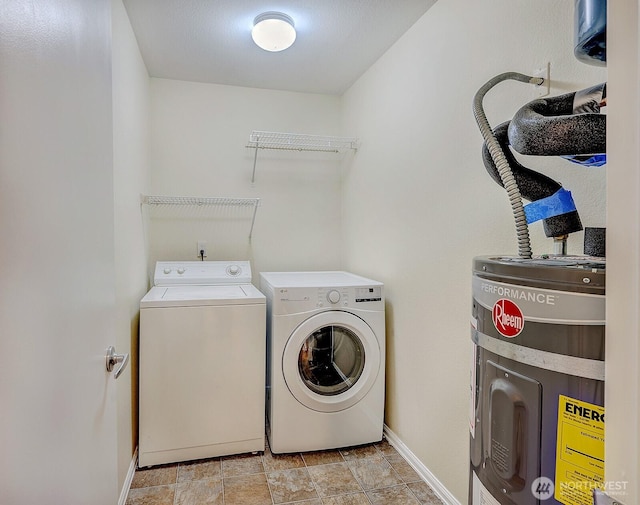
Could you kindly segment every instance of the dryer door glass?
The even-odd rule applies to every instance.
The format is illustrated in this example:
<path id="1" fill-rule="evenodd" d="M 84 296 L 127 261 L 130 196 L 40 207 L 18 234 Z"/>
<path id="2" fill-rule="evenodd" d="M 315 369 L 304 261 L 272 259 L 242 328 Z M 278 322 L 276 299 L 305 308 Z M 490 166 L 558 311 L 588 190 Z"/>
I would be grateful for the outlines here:
<path id="1" fill-rule="evenodd" d="M 303 343 L 299 353 L 298 366 L 300 375 L 306 386 L 316 393 L 325 396 L 331 396 L 340 394 L 351 388 L 358 380 L 362 374 L 365 362 L 365 353 L 363 344 L 356 334 L 348 328 L 332 325 L 322 327 L 312 333 Z"/>
<path id="2" fill-rule="evenodd" d="M 280 363 L 282 376 L 290 392 L 302 405 L 319 412 L 336 412 L 350 408 L 364 398 L 376 381 L 384 365 L 384 352 L 376 335 L 368 324 L 359 317 L 346 311 L 330 310 L 313 315 L 299 324 L 292 332 L 285 345 Z M 277 375 L 277 368 L 271 372 Z"/>

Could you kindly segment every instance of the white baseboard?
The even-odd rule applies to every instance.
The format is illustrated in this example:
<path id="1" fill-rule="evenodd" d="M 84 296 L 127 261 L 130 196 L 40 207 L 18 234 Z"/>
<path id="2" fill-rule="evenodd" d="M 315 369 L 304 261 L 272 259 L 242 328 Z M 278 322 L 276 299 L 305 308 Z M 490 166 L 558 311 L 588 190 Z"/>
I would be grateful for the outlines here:
<path id="1" fill-rule="evenodd" d="M 390 445 L 394 447 L 398 452 L 411 466 L 426 483 L 433 489 L 435 493 L 442 501 L 446 505 L 462 505 L 437 478 L 433 474 L 408 448 L 388 426 L 384 424 L 384 434 Z"/>
<path id="2" fill-rule="evenodd" d="M 138 451 L 138 448 L 136 447 L 124 482 L 118 502 L 118 505 L 125 505 L 136 468 Z"/>

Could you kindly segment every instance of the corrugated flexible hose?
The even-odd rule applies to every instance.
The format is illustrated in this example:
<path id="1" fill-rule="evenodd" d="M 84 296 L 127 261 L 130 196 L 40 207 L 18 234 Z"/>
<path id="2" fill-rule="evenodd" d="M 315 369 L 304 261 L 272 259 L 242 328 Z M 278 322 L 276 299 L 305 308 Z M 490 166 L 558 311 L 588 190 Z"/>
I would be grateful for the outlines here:
<path id="1" fill-rule="evenodd" d="M 499 83 L 508 80 L 514 80 L 531 84 L 540 85 L 545 80 L 514 72 L 506 72 L 491 79 L 480 88 L 474 96 L 473 105 L 473 112 L 481 133 L 491 156 L 496 166 L 505 189 L 507 193 L 514 217 L 516 230 L 519 256 L 523 258 L 531 258 L 532 254 L 528 226 L 521 195 L 517 184 L 508 161 L 498 141 L 495 137 L 482 106 L 483 99 L 489 90 Z"/>

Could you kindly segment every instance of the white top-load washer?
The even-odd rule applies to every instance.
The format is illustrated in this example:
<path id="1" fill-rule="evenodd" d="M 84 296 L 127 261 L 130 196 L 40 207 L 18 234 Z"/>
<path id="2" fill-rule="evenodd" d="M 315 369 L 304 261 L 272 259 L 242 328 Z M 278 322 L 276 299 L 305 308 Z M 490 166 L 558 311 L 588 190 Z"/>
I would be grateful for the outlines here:
<path id="1" fill-rule="evenodd" d="M 264 450 L 265 420 L 264 416 L 266 304 L 265 297 L 251 282 L 251 267 L 248 261 L 196 261 L 192 262 L 158 262 L 155 269 L 154 285 L 140 302 L 139 401 L 139 467 Z"/>
<path id="2" fill-rule="evenodd" d="M 346 272 L 265 272 L 260 275 L 260 288 L 267 298 L 267 412 L 270 449 L 275 453 L 321 450 L 363 444 L 382 440 L 385 387 L 385 309 L 382 283 Z"/>

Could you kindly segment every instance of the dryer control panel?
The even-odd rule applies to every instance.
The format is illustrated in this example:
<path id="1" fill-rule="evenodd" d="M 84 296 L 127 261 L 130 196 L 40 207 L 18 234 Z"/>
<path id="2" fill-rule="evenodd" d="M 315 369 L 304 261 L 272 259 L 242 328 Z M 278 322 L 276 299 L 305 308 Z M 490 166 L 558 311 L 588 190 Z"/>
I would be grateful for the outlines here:
<path id="1" fill-rule="evenodd" d="M 374 286 L 372 287 L 365 287 L 355 288 L 356 294 L 355 302 L 358 303 L 382 301 L 382 286 Z"/>
<path id="2" fill-rule="evenodd" d="M 348 287 L 342 286 L 334 287 L 301 287 L 275 288 L 272 292 L 275 303 L 274 308 L 274 313 L 287 314 L 299 313 L 318 309 L 331 309 L 364 308 L 371 310 L 382 310 L 384 306 L 382 286 Z"/>
<path id="3" fill-rule="evenodd" d="M 374 286 L 372 287 L 350 287 L 318 288 L 318 306 L 322 306 L 326 303 L 332 306 L 343 304 L 346 307 L 352 303 L 358 304 L 368 302 L 377 302 L 382 301 L 382 290 L 381 286 Z"/>
<path id="4" fill-rule="evenodd" d="M 270 301 L 273 314 L 282 315 L 322 310 L 352 310 L 361 309 L 369 311 L 384 311 L 384 285 L 380 282 L 343 271 L 318 271 L 314 272 L 260 272 L 260 288 Z"/>
<path id="5" fill-rule="evenodd" d="M 350 292 L 350 288 L 346 287 L 339 287 L 335 288 L 318 288 L 317 299 L 317 306 L 320 307 L 327 305 L 328 306 L 337 306 L 341 305 L 348 306 L 351 299 Z"/>

